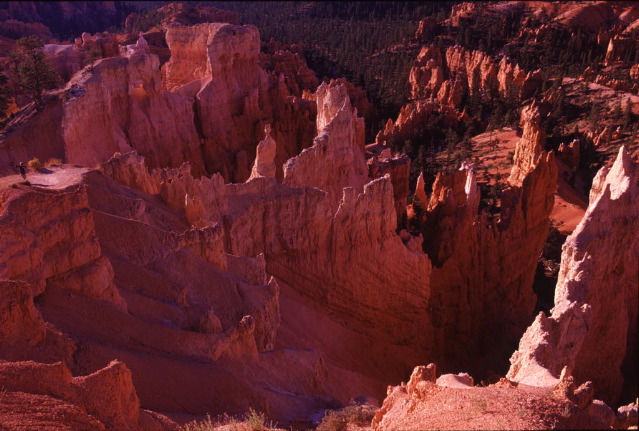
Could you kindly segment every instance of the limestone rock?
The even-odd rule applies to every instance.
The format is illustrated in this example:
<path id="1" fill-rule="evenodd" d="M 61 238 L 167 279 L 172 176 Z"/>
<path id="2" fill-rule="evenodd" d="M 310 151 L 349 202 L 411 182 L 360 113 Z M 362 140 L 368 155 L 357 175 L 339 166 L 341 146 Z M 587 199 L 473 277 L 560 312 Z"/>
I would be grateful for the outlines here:
<path id="1" fill-rule="evenodd" d="M 459 365 L 473 372 L 480 361 L 464 353 L 491 345 L 489 351 L 506 353 L 511 349 L 505 341 L 516 342 L 529 324 L 535 301 L 532 285 L 538 258 L 547 234 L 557 175 L 553 154 L 543 151 L 543 133 L 539 129 L 539 124 L 531 121 L 525 111 L 523 117 L 525 132 L 517 146 L 511 176 L 519 178 L 517 183 L 511 182 L 511 187 L 503 192 L 499 220 L 489 219 L 486 214 L 478 214 L 480 195 L 472 166 L 466 165 L 453 174 L 438 174 L 427 207 L 422 229 L 425 250 L 433 262 L 431 309 L 435 326 L 436 340 L 450 350 L 449 355 L 460 361 Z M 445 311 L 449 307 L 462 307 L 454 318 Z M 474 333 L 463 341 L 455 333 Z M 498 342 L 492 334 L 498 330 L 502 336 Z M 457 338 L 461 344 L 442 341 Z"/>
<path id="2" fill-rule="evenodd" d="M 455 388 L 470 388 L 474 386 L 474 382 L 472 377 L 466 373 L 460 373 L 456 374 L 444 374 L 437 378 L 436 383 L 439 387 L 440 386 Z"/>
<path id="3" fill-rule="evenodd" d="M 302 96 L 303 91 L 315 91 L 319 83 L 315 73 L 311 70 L 303 59 L 302 50 L 300 46 L 295 44 L 291 45 L 284 45 L 272 39 L 266 44 L 265 50 L 259 54 L 260 64 L 267 72 L 273 73 L 276 76 L 284 75 L 286 86 L 291 94 L 298 97 Z"/>
<path id="4" fill-rule="evenodd" d="M 580 142 L 577 138 L 568 144 L 561 143 L 558 150 L 557 157 L 566 163 L 570 167 L 575 169 L 579 166 L 580 158 Z"/>
<path id="5" fill-rule="evenodd" d="M 422 48 L 411 70 L 409 77 L 412 98 L 416 100 L 431 98 L 435 98 L 441 103 L 459 107 L 463 96 L 482 93 L 499 94 L 505 97 L 518 97 L 522 100 L 532 95 L 541 85 L 541 71 L 525 72 L 509 58 L 503 57 L 498 61 L 481 51 L 469 51 L 457 45 L 448 48 L 443 52 L 433 44 Z"/>
<path id="6" fill-rule="evenodd" d="M 418 42 L 424 43 L 431 39 L 434 32 L 437 26 L 437 22 L 434 17 L 430 16 L 420 20 L 417 31 L 412 39 Z"/>
<path id="7" fill-rule="evenodd" d="M 605 65 L 609 65 L 617 61 L 624 61 L 627 54 L 633 47 L 637 45 L 636 39 L 616 35 L 610 39 L 605 58 L 604 63 Z"/>
<path id="8" fill-rule="evenodd" d="M 186 160 L 190 160 L 198 174 L 203 172 L 202 156 L 199 151 L 199 142 L 192 118 L 192 102 L 183 97 L 162 91 L 158 59 L 156 55 L 146 54 L 142 50 L 129 58 L 117 57 L 102 59 L 95 64 L 93 72 L 85 75 L 78 75 L 65 87 L 61 128 L 67 162 L 88 166 L 92 166 L 107 160 L 116 152 L 126 153 L 134 149 L 146 159 L 148 165 L 152 167 L 176 167 Z"/>
<path id="9" fill-rule="evenodd" d="M 68 81 L 75 73 L 82 69 L 82 57 L 80 52 L 74 49 L 74 45 L 47 44 L 44 45 L 42 50 L 45 56 L 45 61 L 50 64 L 55 71 L 59 74 L 64 81 Z"/>
<path id="10" fill-rule="evenodd" d="M 523 109 L 521 115 L 521 122 L 523 125 L 523 131 L 521 139 L 515 150 L 514 159 L 514 164 L 508 182 L 512 185 L 522 186 L 524 178 L 536 163 L 543 150 L 545 141 L 545 132 L 541 127 L 541 121 L 538 107 L 534 103 Z"/>
<path id="11" fill-rule="evenodd" d="M 555 427 L 577 429 L 598 429 L 612 427 L 616 418 L 615 413 L 603 402 L 594 400 L 587 384 L 575 390 L 574 385 L 566 395 L 558 393 L 554 394 L 529 388 L 522 385 L 513 385 L 504 379 L 499 383 L 487 386 L 472 386 L 472 378 L 466 374 L 440 376 L 435 382 L 435 368 L 432 364 L 427 367 L 419 366 L 415 368 L 408 383 L 389 387 L 381 408 L 376 412 L 371 424 L 372 430 L 414 430 L 455 428 L 466 429 L 542 429 Z M 619 414 L 620 423 L 631 423 L 622 421 L 626 414 Z"/>
<path id="12" fill-rule="evenodd" d="M 271 178 L 275 179 L 276 173 L 275 159 L 276 151 L 276 143 L 270 135 L 271 129 L 270 125 L 267 125 L 264 130 L 265 134 L 265 138 L 259 142 L 256 152 L 256 156 L 255 160 L 249 181 L 254 178 L 261 177 Z"/>
<path id="13" fill-rule="evenodd" d="M 140 410 L 140 403 L 131 379 L 131 373 L 123 362 L 116 361 L 88 376 L 72 377 L 71 372 L 62 363 L 46 364 L 29 361 L 27 362 L 7 362 L 0 364 L 0 381 L 8 398 L 18 397 L 24 404 L 13 406 L 13 410 L 9 412 L 2 411 L 3 424 L 29 424 L 36 427 L 63 426 L 108 430 L 131 429 L 178 430 L 177 424 L 162 415 L 151 416 Z"/>
<path id="14" fill-rule="evenodd" d="M 409 77 L 409 81 L 411 85 L 411 95 L 413 99 L 422 98 L 432 94 L 437 94 L 444 80 L 444 69 L 441 51 L 434 45 L 424 46 L 419 53 L 414 65 L 411 69 Z"/>
<path id="15" fill-rule="evenodd" d="M 146 168 L 143 157 L 134 152 L 124 153 L 126 154 L 116 153 L 107 161 L 100 166 L 101 171 L 121 184 L 139 189 L 150 194 L 155 194 L 159 193 L 161 180 L 158 175 L 150 174 Z"/>
<path id="16" fill-rule="evenodd" d="M 27 283 L 20 281 L 0 281 L 0 347 L 9 344 L 22 344 L 35 345 L 43 341 L 45 336 L 45 329 L 42 317 L 34 305 L 31 290 Z"/>
<path id="17" fill-rule="evenodd" d="M 602 168 L 594 179 L 590 195 L 590 204 L 582 221 L 567 239 L 563 247 L 561 267 L 555 294 L 555 305 L 549 318 L 537 317 L 546 324 L 535 324 L 529 328 L 512 357 L 509 378 L 519 381 L 529 374 L 531 367 L 543 367 L 556 376 L 561 368 L 568 366 L 577 383 L 589 380 L 593 382 L 596 396 L 610 403 L 616 402 L 625 386 L 636 380 L 637 301 L 639 245 L 636 235 L 628 238 L 628 232 L 636 232 L 639 228 L 637 204 L 639 167 L 630 158 L 626 150 L 622 147 L 612 168 Z M 614 262 L 608 260 L 612 255 Z"/>
<path id="18" fill-rule="evenodd" d="M 404 155 L 396 155 L 393 157 L 390 156 L 390 149 L 386 148 L 385 152 L 387 152 L 389 157 L 383 157 L 384 151 L 380 157 L 375 156 L 368 160 L 367 164 L 369 169 L 368 176 L 372 179 L 381 177 L 389 173 L 392 181 L 395 204 L 395 210 L 399 221 L 405 215 L 409 189 L 410 158 Z"/>
<path id="19" fill-rule="evenodd" d="M 284 184 L 293 187 L 311 186 L 326 191 L 334 208 L 340 203 L 343 187 L 353 187 L 357 192 L 361 191 L 368 178 L 368 171 L 364 155 L 364 121 L 351 106 L 346 87 L 342 84 L 332 82 L 320 85 L 316 93 L 318 110 L 317 119 L 318 134 L 312 147 L 304 150 L 301 154 L 289 160 L 284 167 Z"/>
<path id="20" fill-rule="evenodd" d="M 119 294 L 113 283 L 113 274 L 110 262 L 101 255 L 101 250 L 95 233 L 93 216 L 89 208 L 86 188 L 79 186 L 72 186 L 65 190 L 52 192 L 32 189 L 24 192 L 6 188 L 0 201 L 5 210 L 0 218 L 0 230 L 2 234 L 0 241 L 2 252 L 0 256 L 0 279 L 23 280 L 29 282 L 34 296 L 42 293 L 47 283 L 62 283 L 68 288 L 90 296 L 111 301 L 119 307 L 126 310 L 126 304 Z"/>
<path id="21" fill-rule="evenodd" d="M 195 98 L 195 123 L 203 148 L 203 155 L 208 173 L 219 172 L 225 179 L 242 182 L 250 176 L 250 161 L 254 160 L 256 143 L 260 140 L 264 124 L 272 124 L 272 136 L 277 141 L 276 166 L 280 166 L 285 161 L 312 143 L 312 108 L 291 97 L 286 83 L 287 77 L 283 74 L 268 73 L 259 66 L 260 43 L 258 30 L 253 26 L 239 26 L 217 23 L 206 23 L 188 27 L 171 26 L 167 29 L 166 40 L 171 52 L 171 59 L 162 67 L 166 88 L 184 96 Z M 278 169 L 278 179 L 282 175 Z"/>
<path id="22" fill-rule="evenodd" d="M 271 117 L 271 108 L 264 103 L 270 83 L 267 73 L 258 66 L 259 34 L 255 26 L 236 26 L 218 23 L 207 23 L 189 27 L 170 27 L 167 31 L 167 42 L 172 53 L 171 59 L 164 65 L 168 90 L 184 83 L 190 83 L 176 90 L 176 92 L 195 98 L 197 113 L 196 126 L 203 142 L 203 153 L 208 172 L 220 172 L 224 178 L 239 182 L 247 179 L 250 173 L 249 160 L 254 158 L 256 144 L 263 127 L 258 120 Z M 248 157 L 240 158 L 239 153 L 250 150 Z"/>

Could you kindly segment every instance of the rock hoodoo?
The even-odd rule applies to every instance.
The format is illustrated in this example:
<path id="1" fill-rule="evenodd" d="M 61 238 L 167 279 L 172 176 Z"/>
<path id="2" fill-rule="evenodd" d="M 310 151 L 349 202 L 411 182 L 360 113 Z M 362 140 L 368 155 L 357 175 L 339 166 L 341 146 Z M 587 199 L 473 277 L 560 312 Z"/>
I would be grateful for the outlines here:
<path id="1" fill-rule="evenodd" d="M 543 132 L 540 127 L 538 115 L 528 114 L 537 110 L 532 106 L 522 114 L 524 130 L 516 149 L 511 176 L 510 188 L 504 189 L 498 221 L 478 212 L 480 195 L 472 167 L 466 165 L 454 174 L 438 174 L 426 210 L 425 220 L 422 226 L 424 248 L 434 263 L 431 304 L 434 322 L 439 328 L 442 344 L 446 344 L 451 356 L 462 358 L 465 352 L 475 351 L 471 355 L 507 354 L 531 321 L 535 300 L 532 284 L 538 257 L 547 234 L 557 174 L 553 154 L 543 151 Z M 462 311 L 453 320 L 446 314 L 451 307 Z M 503 336 L 497 340 L 493 335 L 498 329 Z M 459 345 L 455 342 L 442 342 L 451 337 L 459 341 Z M 463 367 L 474 366 L 464 361 Z M 469 334 L 467 338 L 458 334 Z"/>
<path id="2" fill-rule="evenodd" d="M 637 201 L 639 174 L 639 166 L 630 159 L 626 150 L 622 147 L 612 168 L 602 168 L 594 179 L 590 195 L 590 204 L 582 221 L 567 239 L 563 247 L 560 273 L 555 293 L 555 305 L 549 318 L 541 312 L 522 339 L 518 350 L 512 357 L 508 378 L 532 385 L 544 385 L 558 378 L 563 368 L 567 367 L 578 384 L 588 380 L 592 381 L 596 396 L 610 403 L 616 403 L 624 390 L 636 391 L 637 338 L 637 304 L 639 244 L 636 235 L 627 236 L 627 232 L 637 232 L 639 228 Z M 547 374 L 547 378 L 540 380 L 536 377 L 540 373 Z"/>

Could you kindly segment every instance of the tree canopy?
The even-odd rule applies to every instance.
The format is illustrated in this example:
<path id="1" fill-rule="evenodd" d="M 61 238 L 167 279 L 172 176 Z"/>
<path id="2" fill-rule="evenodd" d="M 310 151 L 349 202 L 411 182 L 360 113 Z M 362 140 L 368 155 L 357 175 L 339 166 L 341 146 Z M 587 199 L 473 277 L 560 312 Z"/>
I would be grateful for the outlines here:
<path id="1" fill-rule="evenodd" d="M 25 93 L 31 96 L 38 107 L 42 105 L 43 92 L 54 88 L 62 81 L 57 72 L 48 64 L 44 61 L 45 56 L 42 50 L 44 43 L 39 37 L 35 36 L 22 37 L 17 42 L 17 51 L 12 55 L 13 69 L 16 82 L 19 89 Z"/>

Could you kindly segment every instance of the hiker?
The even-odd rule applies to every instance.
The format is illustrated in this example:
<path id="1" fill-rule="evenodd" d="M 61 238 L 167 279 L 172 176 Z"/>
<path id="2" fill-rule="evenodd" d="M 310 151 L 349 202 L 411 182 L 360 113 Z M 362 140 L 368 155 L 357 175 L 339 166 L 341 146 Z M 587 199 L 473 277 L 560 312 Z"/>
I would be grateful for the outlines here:
<path id="1" fill-rule="evenodd" d="M 17 167 L 15 168 L 19 168 L 22 179 L 26 181 L 26 171 L 25 167 L 24 162 L 20 162 L 20 164 L 15 166 Z"/>

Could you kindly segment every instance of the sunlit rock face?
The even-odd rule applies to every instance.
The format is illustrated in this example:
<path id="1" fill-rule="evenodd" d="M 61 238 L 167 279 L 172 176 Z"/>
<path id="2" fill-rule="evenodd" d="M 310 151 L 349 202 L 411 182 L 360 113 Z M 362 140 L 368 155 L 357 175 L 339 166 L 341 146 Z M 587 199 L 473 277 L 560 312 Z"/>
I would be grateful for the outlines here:
<path id="1" fill-rule="evenodd" d="M 613 167 L 601 169 L 593 180 L 589 206 L 582 221 L 567 239 L 563 247 L 560 272 L 555 294 L 555 305 L 549 317 L 540 314 L 522 339 L 518 351 L 513 354 L 508 377 L 514 380 L 534 384 L 533 377 L 540 369 L 557 378 L 564 367 L 568 368 L 578 383 L 588 380 L 593 381 L 596 396 L 611 404 L 617 403 L 624 387 L 636 389 L 637 338 L 637 310 L 639 243 L 637 236 L 627 234 L 639 230 L 639 210 L 637 206 L 639 191 L 639 168 L 622 146 Z"/>
<path id="2" fill-rule="evenodd" d="M 516 148 L 509 187 L 503 192 L 499 220 L 490 219 L 484 214 L 478 214 L 480 195 L 472 166 L 466 165 L 453 174 L 438 174 L 425 209 L 425 220 L 422 226 L 424 248 L 434 264 L 431 286 L 431 311 L 434 324 L 438 327 L 437 337 L 451 361 L 459 361 L 467 367 L 478 366 L 470 363 L 470 357 L 488 357 L 508 354 L 532 320 L 532 313 L 536 299 L 532 286 L 537 261 L 547 234 L 553 203 L 557 176 L 553 153 L 546 153 L 543 149 L 545 140 L 539 124 L 539 118 L 525 110 L 522 116 L 524 132 Z M 501 337 L 494 337 L 495 331 L 499 331 Z"/>

